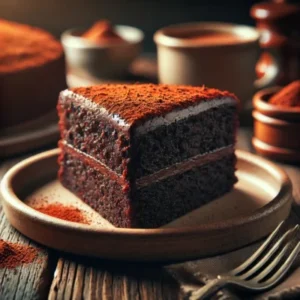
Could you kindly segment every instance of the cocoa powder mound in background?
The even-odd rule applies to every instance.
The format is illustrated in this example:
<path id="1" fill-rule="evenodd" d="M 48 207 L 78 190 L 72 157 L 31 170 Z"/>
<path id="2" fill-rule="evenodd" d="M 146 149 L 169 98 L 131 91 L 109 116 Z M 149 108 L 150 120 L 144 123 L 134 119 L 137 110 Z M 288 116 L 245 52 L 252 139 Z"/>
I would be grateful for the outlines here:
<path id="1" fill-rule="evenodd" d="M 25 245 L 16 243 L 7 242 L 1 239 L 0 240 L 0 268 L 14 268 L 20 265 L 24 264 L 28 264 L 34 261 L 38 255 L 38 251 L 34 248 L 30 246 Z"/>
<path id="2" fill-rule="evenodd" d="M 91 41 L 98 43 L 102 43 L 117 42 L 124 41 L 124 39 L 117 33 L 112 25 L 109 21 L 105 20 L 102 20 L 95 22 L 93 26 L 82 35 L 82 37 L 90 40 Z"/>
<path id="3" fill-rule="evenodd" d="M 285 87 L 281 89 L 278 93 L 274 94 L 269 100 L 269 103 L 280 106 L 289 107 L 300 107 L 300 80 L 298 80 L 291 83 Z"/>

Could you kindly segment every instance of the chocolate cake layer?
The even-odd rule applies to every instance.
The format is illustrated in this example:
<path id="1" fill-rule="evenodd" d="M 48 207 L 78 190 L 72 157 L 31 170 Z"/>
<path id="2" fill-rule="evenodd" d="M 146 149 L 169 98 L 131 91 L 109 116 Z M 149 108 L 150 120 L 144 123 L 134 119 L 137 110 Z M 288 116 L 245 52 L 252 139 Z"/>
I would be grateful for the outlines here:
<path id="1" fill-rule="evenodd" d="M 168 126 L 164 125 L 142 135 L 134 135 L 133 142 L 133 156 L 135 157 L 134 164 L 136 179 L 153 173 L 177 163 L 200 154 L 203 154 L 226 146 L 233 145 L 235 141 L 236 119 L 235 120 L 236 111 L 236 107 L 228 104 L 212 108 L 197 115 L 172 123 Z"/>
<path id="2" fill-rule="evenodd" d="M 97 112 L 92 104 L 86 102 L 86 100 L 80 97 L 76 99 L 69 97 L 69 94 L 65 95 L 61 94 L 57 107 L 60 119 L 59 123 L 62 141 L 64 140 L 75 148 L 85 153 L 106 164 L 111 169 L 117 173 L 127 176 L 127 166 L 129 165 L 130 155 L 130 134 L 127 127 L 121 126 L 115 122 L 104 113 Z"/>
<path id="3" fill-rule="evenodd" d="M 144 176 L 136 180 L 136 185 L 138 189 L 152 184 L 156 182 L 161 181 L 173 176 L 181 174 L 190 170 L 196 167 L 200 167 L 202 166 L 221 159 L 227 156 L 234 154 L 234 149 L 231 145 L 227 147 L 221 148 L 209 153 L 204 154 L 200 154 L 188 159 L 184 160 L 169 167 L 167 167 L 149 175 Z"/>
<path id="4" fill-rule="evenodd" d="M 73 192 L 115 226 L 122 227 L 132 227 L 151 228 L 161 226 L 201 206 L 215 198 L 229 191 L 237 180 L 234 174 L 236 159 L 232 148 L 227 148 L 220 150 L 218 156 L 213 153 L 207 154 L 205 159 L 198 158 L 198 165 L 194 160 L 195 167 L 180 172 L 157 181 L 150 182 L 146 185 L 138 186 L 130 186 L 128 182 L 124 181 L 122 177 L 116 178 L 115 175 L 93 159 L 65 145 L 60 145 L 64 150 L 59 158 L 60 166 L 59 177 L 63 185 Z M 212 159 L 208 158 L 212 155 Z"/>
<path id="5" fill-rule="evenodd" d="M 143 228 L 152 228 L 161 226 L 170 222 L 224 194 L 230 191 L 237 180 L 234 174 L 235 168 L 235 163 L 236 159 L 234 154 L 230 154 L 220 159 L 201 166 L 193 168 L 188 171 L 165 179 L 136 190 L 136 208 L 135 206 L 136 213 L 135 218 L 137 221 L 137 226 Z"/>
<path id="6" fill-rule="evenodd" d="M 163 125 L 141 134 L 138 126 L 129 131 L 128 126 L 121 125 L 111 119 L 104 113 L 97 112 L 95 106 L 81 97 L 70 98 L 70 94 L 61 95 L 58 105 L 62 137 L 67 143 L 102 162 L 117 173 L 136 178 L 151 174 L 159 170 L 196 155 L 234 144 L 236 123 L 229 120 L 235 120 L 236 108 L 233 102 L 214 107 L 187 118 L 172 123 L 168 125 Z M 130 156 L 134 157 L 134 162 L 130 165 Z"/>
<path id="7" fill-rule="evenodd" d="M 58 177 L 63 185 L 79 197 L 111 223 L 118 227 L 132 227 L 131 224 L 130 212 L 131 208 L 130 201 L 130 194 L 129 185 L 125 182 L 121 182 L 106 172 L 105 169 L 94 163 L 92 159 L 88 159 L 79 153 L 61 144 L 59 145 L 63 150 L 59 157 L 59 163 L 60 167 Z"/>

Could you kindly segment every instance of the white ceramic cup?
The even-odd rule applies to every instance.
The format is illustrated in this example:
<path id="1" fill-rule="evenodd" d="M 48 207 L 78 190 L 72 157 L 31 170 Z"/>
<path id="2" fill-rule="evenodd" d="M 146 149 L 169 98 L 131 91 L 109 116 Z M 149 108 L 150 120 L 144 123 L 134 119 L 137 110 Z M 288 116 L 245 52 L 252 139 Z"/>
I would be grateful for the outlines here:
<path id="1" fill-rule="evenodd" d="M 190 23 L 174 25 L 163 28 L 156 32 L 154 36 L 154 40 L 157 44 L 158 58 L 158 74 L 160 83 L 171 84 L 195 85 L 196 86 L 203 85 L 233 92 L 238 96 L 242 103 L 250 101 L 253 95 L 256 90 L 273 84 L 278 74 L 278 69 L 275 64 L 273 68 L 269 68 L 265 76 L 257 81 L 256 76 L 255 67 L 260 53 L 259 42 L 260 34 L 256 29 L 248 26 L 238 25 L 225 23 L 205 22 L 198 23 Z M 186 38 L 189 34 L 198 35 L 204 34 L 215 33 L 228 34 L 234 36 L 230 42 L 222 39 L 213 41 L 201 39 Z"/>
<path id="2" fill-rule="evenodd" d="M 133 61 L 141 53 L 144 36 L 142 31 L 137 28 L 123 25 L 116 25 L 115 28 L 117 33 L 124 39 L 124 43 L 100 45 L 81 37 L 81 33 L 85 31 L 81 29 L 72 29 L 65 31 L 62 35 L 61 39 L 64 49 L 68 68 L 72 73 L 83 77 L 108 78 L 118 78 L 126 74 L 130 65 Z"/>

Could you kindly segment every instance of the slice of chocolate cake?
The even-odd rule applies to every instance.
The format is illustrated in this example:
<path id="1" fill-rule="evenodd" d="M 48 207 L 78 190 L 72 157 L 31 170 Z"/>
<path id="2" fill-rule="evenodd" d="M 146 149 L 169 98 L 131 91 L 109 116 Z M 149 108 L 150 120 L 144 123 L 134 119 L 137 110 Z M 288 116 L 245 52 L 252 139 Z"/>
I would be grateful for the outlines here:
<path id="1" fill-rule="evenodd" d="M 60 147 L 62 151 L 59 160 L 59 177 L 63 185 L 77 195 L 117 227 L 132 227 L 151 228 L 163 225 L 230 191 L 236 181 L 234 148 L 237 123 L 237 99 L 232 93 L 202 87 L 173 86 L 144 84 L 134 85 L 104 85 L 66 90 L 61 92 L 58 105 L 61 135 Z"/>

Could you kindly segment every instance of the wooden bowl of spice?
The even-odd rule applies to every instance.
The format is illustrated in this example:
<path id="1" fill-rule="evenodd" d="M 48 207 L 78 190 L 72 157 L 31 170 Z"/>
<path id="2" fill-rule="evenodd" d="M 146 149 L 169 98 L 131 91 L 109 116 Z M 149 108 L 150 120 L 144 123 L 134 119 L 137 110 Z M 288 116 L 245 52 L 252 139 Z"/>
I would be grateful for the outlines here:
<path id="1" fill-rule="evenodd" d="M 268 88 L 256 93 L 253 99 L 254 110 L 252 115 L 254 119 L 254 130 L 253 145 L 257 152 L 272 159 L 284 161 L 296 162 L 300 162 L 300 140 L 299 136 L 300 128 L 300 80 L 293 82 L 285 87 L 278 87 Z"/>
<path id="2" fill-rule="evenodd" d="M 129 67 L 134 60 L 140 53 L 142 49 L 142 44 L 144 37 L 143 32 L 137 28 L 123 25 L 112 26 L 109 21 L 104 20 L 96 22 L 91 28 L 86 30 L 80 29 L 72 29 L 63 33 L 61 39 L 64 49 L 67 63 L 68 71 L 75 75 L 87 78 L 112 79 L 118 79 L 127 74 Z"/>

